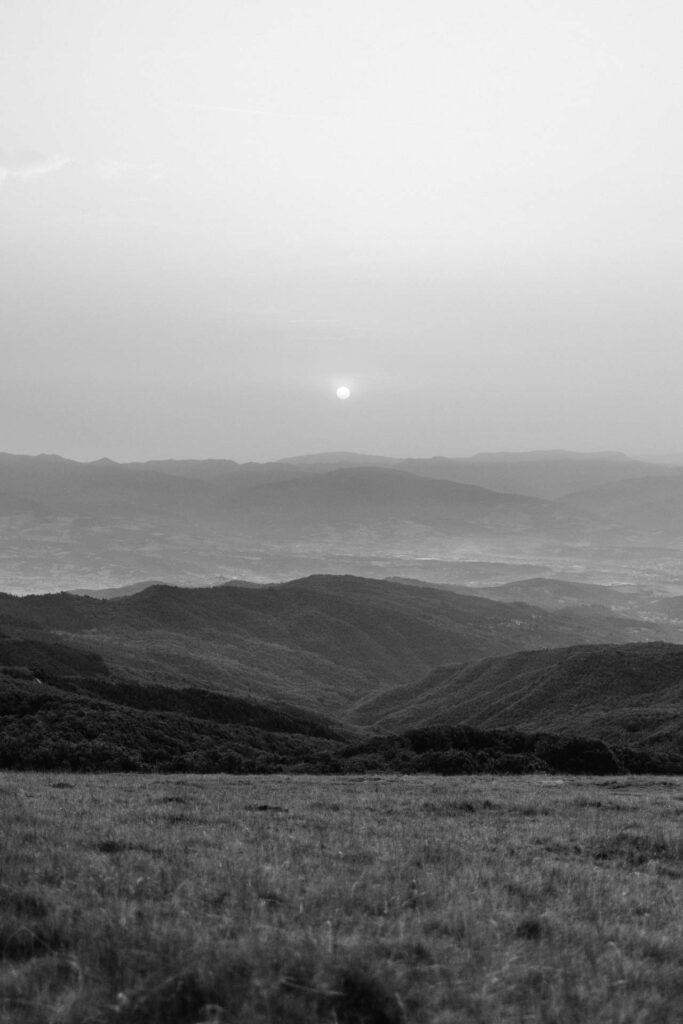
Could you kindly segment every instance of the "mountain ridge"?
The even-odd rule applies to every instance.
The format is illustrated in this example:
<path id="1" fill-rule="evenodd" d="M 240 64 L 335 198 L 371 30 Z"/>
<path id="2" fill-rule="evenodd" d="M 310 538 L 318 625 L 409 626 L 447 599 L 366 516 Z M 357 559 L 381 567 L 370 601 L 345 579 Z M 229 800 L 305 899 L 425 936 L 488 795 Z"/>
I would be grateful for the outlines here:
<path id="1" fill-rule="evenodd" d="M 595 737 L 607 742 L 659 747 L 683 753 L 683 645 L 656 643 L 612 645 L 575 645 L 565 648 L 528 650 L 467 664 L 439 667 L 416 684 L 366 700 L 350 717 L 386 731 L 442 725 L 469 725 L 479 728 L 514 728 L 525 732 L 544 731 Z"/>
<path id="2" fill-rule="evenodd" d="M 538 564 L 551 574 L 577 573 L 588 583 L 634 579 L 643 584 L 656 583 L 669 594 L 683 584 L 683 469 L 622 458 L 566 453 L 560 459 L 543 452 L 512 457 L 408 459 L 383 461 L 385 457 L 340 452 L 269 463 L 237 463 L 232 460 L 151 460 L 146 463 L 78 462 L 57 456 L 17 456 L 0 453 L 0 547 L 3 551 L 0 590 L 100 589 L 129 583 L 131 576 L 197 585 L 244 577 L 259 582 L 300 577 L 311 571 L 341 572 L 349 569 L 359 575 L 419 575 L 405 570 L 420 560 L 432 560 L 435 580 L 448 582 L 448 564 L 460 560 Z"/>
<path id="3" fill-rule="evenodd" d="M 58 640 L 75 644 L 103 658 L 117 679 L 206 688 L 236 696 L 281 701 L 343 721 L 352 705 L 375 692 L 422 679 L 433 668 L 454 661 L 467 662 L 544 644 L 560 647 L 575 643 L 661 639 L 662 633 L 657 625 L 597 614 L 590 620 L 566 612 L 548 612 L 526 605 L 511 605 L 476 597 L 358 577 L 321 575 L 282 584 L 253 587 L 229 585 L 198 589 L 155 585 L 130 596 L 107 601 L 65 593 L 19 597 L 0 594 L 0 630 L 34 631 L 38 639 L 46 631 Z"/>

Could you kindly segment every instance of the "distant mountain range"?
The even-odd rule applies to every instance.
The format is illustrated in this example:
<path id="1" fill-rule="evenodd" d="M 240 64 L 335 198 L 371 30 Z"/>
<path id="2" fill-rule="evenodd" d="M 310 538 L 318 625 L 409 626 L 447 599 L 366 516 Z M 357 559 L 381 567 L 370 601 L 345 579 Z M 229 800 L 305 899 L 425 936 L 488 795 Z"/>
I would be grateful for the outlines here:
<path id="1" fill-rule="evenodd" d="M 555 500 L 566 495 L 617 481 L 667 475 L 683 477 L 683 467 L 633 459 L 620 452 L 583 453 L 554 450 L 549 451 L 480 453 L 468 458 L 396 458 L 347 452 L 332 452 L 293 457 L 273 463 L 249 463 L 241 465 L 230 460 L 163 460 L 128 464 L 132 467 L 205 480 L 230 479 L 234 482 L 260 479 L 264 482 L 273 482 L 279 479 L 292 479 L 303 471 L 309 473 L 328 472 L 335 469 L 370 467 L 407 471 L 417 476 L 479 486 L 494 491 Z"/>
<path id="2" fill-rule="evenodd" d="M 570 609 L 587 616 L 593 616 L 599 608 L 618 615 L 661 622 L 682 619 L 679 613 L 683 608 L 683 598 L 658 598 L 651 590 L 638 588 L 632 585 L 604 586 L 546 577 L 536 577 L 520 579 L 500 584 L 474 585 L 439 584 L 397 577 L 393 581 L 418 586 L 432 587 L 508 603 L 526 603 L 549 611 Z"/>
<path id="3" fill-rule="evenodd" d="M 618 453 L 603 453 L 588 455 L 576 453 L 537 452 L 525 454 L 478 455 L 470 459 L 406 459 L 397 466 L 421 476 L 438 477 L 485 487 L 498 492 L 523 494 L 546 499 L 559 499 L 568 494 L 621 480 L 638 479 L 654 475 L 681 475 L 681 467 L 668 467 L 630 459 Z"/>
<path id="4" fill-rule="evenodd" d="M 621 530 L 625 528 L 665 540 L 672 539 L 680 540 L 683 535 L 683 474 L 670 475 L 649 475 L 636 479 L 622 479 L 566 495 L 562 503 L 564 508 L 572 508 L 595 519 L 600 519 L 608 526 Z"/>
<path id="5" fill-rule="evenodd" d="M 380 576 L 413 575 L 417 559 L 428 579 L 457 582 L 445 567 L 458 561 L 548 565 L 553 575 L 581 574 L 583 583 L 636 577 L 647 582 L 654 571 L 663 594 L 683 585 L 683 469 L 630 459 L 618 453 L 579 454 L 563 452 L 479 455 L 469 459 L 393 459 L 342 452 L 292 458 L 283 462 L 238 464 L 230 460 L 162 460 L 121 465 L 105 459 L 83 464 L 54 456 L 0 455 L 0 588 L 22 591 L 113 588 L 147 578 L 198 585 L 230 578 L 281 580 L 316 571 Z"/>

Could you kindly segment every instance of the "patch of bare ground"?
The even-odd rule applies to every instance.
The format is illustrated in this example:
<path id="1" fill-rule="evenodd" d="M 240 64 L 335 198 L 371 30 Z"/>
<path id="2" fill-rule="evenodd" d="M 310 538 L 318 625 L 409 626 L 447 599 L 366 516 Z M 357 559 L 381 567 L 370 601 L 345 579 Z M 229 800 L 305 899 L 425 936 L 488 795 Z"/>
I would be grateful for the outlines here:
<path id="1" fill-rule="evenodd" d="M 683 846 L 680 825 L 683 779 L 516 777 L 232 777 L 68 776 L 4 773 L 0 802 L 0 1024 L 517 1024 L 625 1024 L 679 1024 L 683 1017 Z M 172 805 L 188 800 L 187 814 L 168 815 Z"/>

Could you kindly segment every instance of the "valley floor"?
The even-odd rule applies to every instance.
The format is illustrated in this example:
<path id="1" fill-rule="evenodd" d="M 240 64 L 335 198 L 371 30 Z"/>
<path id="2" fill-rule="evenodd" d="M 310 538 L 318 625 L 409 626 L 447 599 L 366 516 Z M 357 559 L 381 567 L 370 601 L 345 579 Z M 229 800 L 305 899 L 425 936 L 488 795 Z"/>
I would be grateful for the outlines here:
<path id="1" fill-rule="evenodd" d="M 63 775 L 7 772 L 0 775 L 0 1024 L 261 1024 L 447 1024 L 524 1022 L 528 1024 L 680 1024 L 683 1011 L 683 778 L 634 778 L 365 776 L 353 777 Z"/>

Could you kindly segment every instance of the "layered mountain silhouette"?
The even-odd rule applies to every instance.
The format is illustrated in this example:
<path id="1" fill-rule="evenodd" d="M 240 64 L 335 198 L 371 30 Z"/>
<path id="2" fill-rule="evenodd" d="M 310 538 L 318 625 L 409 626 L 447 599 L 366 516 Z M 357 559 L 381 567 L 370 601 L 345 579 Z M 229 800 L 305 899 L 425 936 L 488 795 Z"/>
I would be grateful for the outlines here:
<path id="1" fill-rule="evenodd" d="M 558 572 L 577 565 L 610 579 L 633 562 L 639 577 L 647 578 L 657 546 L 677 543 L 683 476 L 681 468 L 642 463 L 611 452 L 592 456 L 567 453 L 502 454 L 464 459 L 395 459 L 338 452 L 268 463 L 238 464 L 230 460 L 162 460 L 121 465 L 106 459 L 84 464 L 54 456 L 0 455 L 0 588 L 29 590 L 90 589 L 125 585 L 144 577 L 194 585 L 234 577 L 262 580 L 291 578 L 315 571 L 385 576 L 395 571 L 415 576 L 415 560 L 538 563 Z M 430 579 L 438 578 L 436 566 L 424 566 Z"/>
<path id="2" fill-rule="evenodd" d="M 683 646 L 658 642 L 658 626 L 596 610 L 590 618 L 571 610 L 553 611 L 400 582 L 323 575 L 267 586 L 226 585 L 199 589 L 152 585 L 132 595 L 106 600 L 66 593 L 20 597 L 0 594 L 0 766 L 228 771 L 317 770 L 535 770 L 682 770 L 683 762 Z M 389 739 L 362 739 L 370 732 Z"/>
<path id="3" fill-rule="evenodd" d="M 68 642 L 103 659 L 113 678 L 157 685 L 202 687 L 234 696 L 293 705 L 343 721 L 347 719 L 362 725 L 364 716 L 354 708 L 367 697 L 423 678 L 430 670 L 445 663 L 466 662 L 540 646 L 554 647 L 580 643 L 608 643 L 658 639 L 662 635 L 658 626 L 604 614 L 588 619 L 570 612 L 549 612 L 526 605 L 511 605 L 439 590 L 361 578 L 318 576 L 273 586 L 251 588 L 231 585 L 200 589 L 154 586 L 127 597 L 107 601 L 63 593 L 19 598 L 0 594 L 0 629 L 11 637 L 19 631 L 24 640 Z M 40 676 L 40 666 L 29 664 Z"/>
<path id="4" fill-rule="evenodd" d="M 651 593 L 640 590 L 633 586 L 607 586 L 543 577 L 522 578 L 500 584 L 493 584 L 474 586 L 451 584 L 437 584 L 421 580 L 395 577 L 391 581 L 415 586 L 428 587 L 510 603 L 525 603 L 549 610 L 568 608 L 591 608 L 600 607 L 619 614 L 646 607 L 654 609 L 666 605 L 667 601 L 655 601 Z"/>
<path id="5" fill-rule="evenodd" d="M 24 457 L 0 456 L 0 510 L 12 514 L 23 507 L 53 515 L 99 516 L 108 518 L 155 515 L 172 520 L 188 520 L 221 526 L 226 533 L 255 536 L 276 526 L 281 536 L 295 536 L 303 529 L 363 529 L 380 534 L 384 529 L 394 533 L 398 524 L 424 526 L 454 535 L 491 530 L 556 532 L 581 527 L 583 517 L 554 504 L 518 494 L 502 494 L 480 487 L 381 466 L 348 466 L 311 471 L 286 463 L 238 466 L 226 462 L 224 472 L 212 463 L 160 463 L 123 465 L 107 462 L 83 464 L 51 456 Z"/>
<path id="6" fill-rule="evenodd" d="M 430 478 L 421 479 L 405 471 L 372 467 L 355 467 L 339 469 L 298 479 L 267 484 L 231 495 L 224 506 L 232 529 L 281 541 L 311 539 L 312 535 L 333 539 L 336 543 L 373 544 L 375 549 L 415 539 L 424 545 L 442 537 L 502 537 L 521 534 L 538 538 L 577 535 L 586 525 L 582 516 L 551 503 L 517 494 L 500 494 L 477 486 Z"/>
<path id="7" fill-rule="evenodd" d="M 600 519 L 607 525 L 621 529 L 626 528 L 659 537 L 680 539 L 683 535 L 683 475 L 679 473 L 673 475 L 647 475 L 638 479 L 620 480 L 568 494 L 563 498 L 562 507 L 576 510 L 591 516 L 595 520 Z"/>
<path id="8" fill-rule="evenodd" d="M 590 454 L 556 451 L 549 452 L 540 451 L 525 453 L 484 453 L 468 458 L 453 459 L 438 457 L 430 459 L 408 459 L 398 463 L 398 467 L 421 476 L 429 476 L 482 486 L 495 491 L 517 493 L 548 499 L 557 499 L 574 492 L 625 480 L 668 475 L 681 476 L 681 467 L 669 467 L 629 458 L 623 454 L 611 452 Z"/>
<path id="9" fill-rule="evenodd" d="M 625 611 L 645 597 L 632 586 L 619 588 L 547 578 L 538 577 L 497 585 L 478 588 L 478 593 L 491 599 L 512 602 L 524 602 L 548 609 L 572 607 L 600 606 L 615 611 Z"/>

